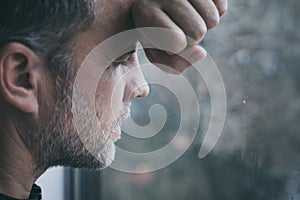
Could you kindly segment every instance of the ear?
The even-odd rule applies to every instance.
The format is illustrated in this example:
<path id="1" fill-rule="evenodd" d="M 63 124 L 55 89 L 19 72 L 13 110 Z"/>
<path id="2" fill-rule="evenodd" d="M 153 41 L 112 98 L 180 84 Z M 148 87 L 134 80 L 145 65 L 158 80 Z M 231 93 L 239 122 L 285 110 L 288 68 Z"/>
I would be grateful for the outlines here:
<path id="1" fill-rule="evenodd" d="M 40 77 L 38 67 L 41 63 L 41 59 L 31 50 L 23 44 L 13 42 L 9 43 L 0 49 L 0 93 L 5 100 L 10 104 L 16 108 L 26 113 L 37 114 L 38 112 L 38 90 L 38 81 Z"/>

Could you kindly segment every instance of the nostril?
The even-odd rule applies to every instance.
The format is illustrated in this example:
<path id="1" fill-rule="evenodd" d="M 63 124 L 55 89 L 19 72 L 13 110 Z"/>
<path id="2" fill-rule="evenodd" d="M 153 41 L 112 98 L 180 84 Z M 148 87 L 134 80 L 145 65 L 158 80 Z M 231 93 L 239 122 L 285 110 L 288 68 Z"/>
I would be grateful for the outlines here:
<path id="1" fill-rule="evenodd" d="M 149 93 L 149 88 L 148 84 L 146 84 L 138 88 L 133 92 L 132 97 L 133 98 L 146 97 Z"/>

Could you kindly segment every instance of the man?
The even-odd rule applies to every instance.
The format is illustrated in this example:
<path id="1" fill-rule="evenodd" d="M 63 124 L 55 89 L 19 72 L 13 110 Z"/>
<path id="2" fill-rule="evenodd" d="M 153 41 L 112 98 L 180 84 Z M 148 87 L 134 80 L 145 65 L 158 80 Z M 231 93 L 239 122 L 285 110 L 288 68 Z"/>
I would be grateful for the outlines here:
<path id="1" fill-rule="evenodd" d="M 182 33 L 172 38 L 174 49 L 173 54 L 159 50 L 151 49 L 146 50 L 147 56 L 151 62 L 170 66 L 179 73 L 183 71 L 191 65 L 175 53 L 191 56 L 195 61 L 205 57 L 205 51 L 196 44 L 203 38 L 207 30 L 215 26 L 219 21 L 219 17 L 225 12 L 227 5 L 227 0 L 95 0 L 42 0 L 38 1 L 22 0 L 1 1 L 0 8 L 0 129 L 0 199 L 40 199 L 40 190 L 36 185 L 32 186 L 38 177 L 50 167 L 58 165 L 94 169 L 99 169 L 107 166 L 113 161 L 115 148 L 114 143 L 118 138 L 120 133 L 120 125 L 129 115 L 130 100 L 137 97 L 143 97 L 147 95 L 149 90 L 139 66 L 135 50 L 124 54 L 102 69 L 103 73 L 96 89 L 94 103 L 83 95 L 82 103 L 74 109 L 82 114 L 82 130 L 85 137 L 83 142 L 79 132 L 74 123 L 74 117 L 72 113 L 72 93 L 76 75 L 83 61 L 93 48 L 106 39 L 121 32 L 138 27 L 158 27 L 167 28 Z M 94 106 L 97 118 L 96 127 L 89 120 L 91 112 L 87 109 L 90 105 Z M 134 75 L 127 78 L 122 78 L 127 72 L 134 70 Z M 187 35 L 197 42 L 185 38 L 183 34 Z M 136 45 L 138 38 L 129 45 Z M 114 97 L 113 108 L 109 105 Z M 117 111 L 117 115 L 112 114 L 112 109 Z M 115 87 L 118 82 L 118 86 L 115 94 Z M 90 145 L 84 146 L 86 141 Z M 96 156 L 91 151 L 97 152 Z"/>

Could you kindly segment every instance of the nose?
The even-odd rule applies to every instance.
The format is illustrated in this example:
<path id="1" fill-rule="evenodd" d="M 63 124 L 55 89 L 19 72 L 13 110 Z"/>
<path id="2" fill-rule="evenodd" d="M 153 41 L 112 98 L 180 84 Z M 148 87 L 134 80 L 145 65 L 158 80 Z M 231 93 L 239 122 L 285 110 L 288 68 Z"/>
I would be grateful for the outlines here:
<path id="1" fill-rule="evenodd" d="M 134 90 L 132 96 L 131 94 L 131 99 L 136 98 L 142 97 L 146 97 L 149 93 L 149 87 L 147 82 L 145 81 L 146 82 L 142 85 L 141 85 Z"/>
<path id="2" fill-rule="evenodd" d="M 139 66 L 132 71 L 131 70 L 132 74 L 128 80 L 125 91 L 124 98 L 125 101 L 129 101 L 135 98 L 144 97 L 146 97 L 149 93 L 149 87 L 147 82 L 144 77 L 143 73 L 140 68 Z"/>

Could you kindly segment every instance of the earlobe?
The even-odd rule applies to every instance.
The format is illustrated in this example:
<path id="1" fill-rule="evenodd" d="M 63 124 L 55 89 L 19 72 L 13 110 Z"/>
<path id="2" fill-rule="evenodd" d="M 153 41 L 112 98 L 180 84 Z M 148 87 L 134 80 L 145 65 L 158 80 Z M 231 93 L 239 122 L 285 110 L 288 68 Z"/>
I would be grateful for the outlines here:
<path id="1" fill-rule="evenodd" d="M 32 51 L 27 47 L 22 44 L 18 43 L 9 43 L 3 47 L 0 51 L 0 92 L 3 98 L 11 105 L 24 112 L 34 114 L 38 114 L 38 98 L 37 100 L 38 89 L 37 85 L 38 79 L 37 67 L 40 62 L 40 58 Z"/>

